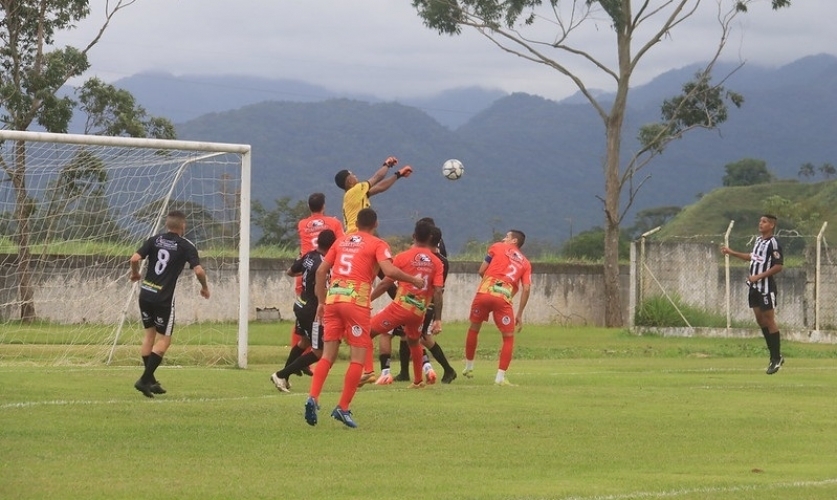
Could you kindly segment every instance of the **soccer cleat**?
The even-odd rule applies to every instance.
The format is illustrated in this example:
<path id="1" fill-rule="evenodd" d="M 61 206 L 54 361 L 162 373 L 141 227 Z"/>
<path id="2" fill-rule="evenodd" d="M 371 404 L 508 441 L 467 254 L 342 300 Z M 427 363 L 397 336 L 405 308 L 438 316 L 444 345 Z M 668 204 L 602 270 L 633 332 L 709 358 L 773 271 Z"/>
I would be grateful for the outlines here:
<path id="1" fill-rule="evenodd" d="M 378 380 L 374 383 L 377 385 L 388 385 L 393 383 L 393 378 L 390 372 L 386 371 L 377 379 Z"/>
<path id="2" fill-rule="evenodd" d="M 141 379 L 136 381 L 134 385 L 135 389 L 142 393 L 145 396 L 149 398 L 153 398 L 154 396 L 151 390 L 151 385 L 144 383 Z"/>
<path id="3" fill-rule="evenodd" d="M 449 384 L 454 381 L 457 377 L 456 371 L 452 369 L 450 370 L 445 370 L 441 380 L 443 384 Z"/>
<path id="4" fill-rule="evenodd" d="M 331 416 L 336 420 L 340 421 L 348 427 L 352 428 L 356 428 L 357 426 L 356 422 L 353 419 L 352 412 L 349 410 L 343 410 L 338 406 L 332 411 Z"/>
<path id="5" fill-rule="evenodd" d="M 780 355 L 779 359 L 775 360 L 771 360 L 766 370 L 766 374 L 770 375 L 775 373 L 779 371 L 784 362 L 784 358 Z"/>
<path id="6" fill-rule="evenodd" d="M 373 372 L 368 372 L 370 373 L 365 373 L 362 375 L 357 387 L 361 387 L 364 385 L 371 383 L 375 383 L 376 379 L 376 374 Z"/>
<path id="7" fill-rule="evenodd" d="M 319 406 L 316 401 L 313 397 L 309 396 L 306 401 L 305 406 L 305 412 L 304 416 L 306 421 L 309 425 L 314 426 L 317 424 L 317 411 L 319 410 Z"/>
<path id="8" fill-rule="evenodd" d="M 435 384 L 437 380 L 437 376 L 435 372 L 429 364 L 425 364 L 424 375 L 427 385 L 431 385 Z"/>
<path id="9" fill-rule="evenodd" d="M 149 386 L 149 390 L 154 394 L 166 394 L 167 391 L 162 387 L 159 381 L 156 381 Z"/>
<path id="10" fill-rule="evenodd" d="M 463 376 L 467 378 L 473 378 L 473 369 L 471 368 L 467 368 L 463 370 Z"/>
<path id="11" fill-rule="evenodd" d="M 497 386 L 504 387 L 512 387 L 516 385 L 517 384 L 513 384 L 506 379 L 505 378 L 500 381 L 495 381 L 495 385 Z"/>
<path id="12" fill-rule="evenodd" d="M 290 393 L 290 384 L 288 380 L 280 377 L 275 373 L 273 373 L 270 378 L 273 383 L 277 389 L 281 392 Z"/>
<path id="13" fill-rule="evenodd" d="M 407 373 L 401 372 L 396 376 L 394 377 L 394 381 L 403 382 L 405 382 L 410 381 L 410 377 Z"/>
<path id="14" fill-rule="evenodd" d="M 425 384 L 422 380 L 421 382 L 415 383 L 415 382 L 411 384 L 408 388 L 411 389 L 421 389 L 425 388 Z"/>

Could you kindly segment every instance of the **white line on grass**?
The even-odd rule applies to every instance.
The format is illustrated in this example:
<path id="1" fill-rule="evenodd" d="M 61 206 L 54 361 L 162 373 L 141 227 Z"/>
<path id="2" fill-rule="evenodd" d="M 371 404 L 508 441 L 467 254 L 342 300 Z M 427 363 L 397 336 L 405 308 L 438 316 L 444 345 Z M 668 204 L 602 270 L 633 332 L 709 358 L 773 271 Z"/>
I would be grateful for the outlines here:
<path id="1" fill-rule="evenodd" d="M 561 500 L 625 500 L 651 498 L 673 498 L 681 496 L 698 494 L 698 495 L 718 493 L 732 493 L 746 491 L 765 491 L 781 489 L 791 489 L 826 486 L 830 485 L 837 484 L 837 478 L 833 478 L 816 481 L 802 481 L 784 482 L 760 485 L 747 485 L 723 487 L 712 487 L 651 492 L 637 492 L 609 495 L 563 497 Z"/>
<path id="2" fill-rule="evenodd" d="M 222 398 L 171 398 L 137 399 L 81 400 L 63 400 L 37 401 L 10 403 L 0 405 L 0 410 L 28 408 L 44 406 L 106 405 L 128 403 L 132 404 L 136 402 L 152 404 L 177 403 L 195 403 L 218 402 L 252 400 L 274 398 L 280 395 L 273 395 L 251 396 L 245 396 Z"/>
<path id="3" fill-rule="evenodd" d="M 203 397 L 190 398 L 186 397 L 174 398 L 163 396 L 152 399 L 146 398 L 131 398 L 100 400 L 64 400 L 30 401 L 0 404 L 0 410 L 8 410 L 32 408 L 43 406 L 72 406 L 130 404 L 141 403 L 139 404 L 207 403 L 285 398 L 308 397 L 307 392 L 296 392 L 289 394 L 281 394 L 277 392 L 269 395 L 226 397 L 215 398 Z M 465 386 L 459 385 L 456 390 L 481 388 L 487 386 L 481 385 Z M 405 387 L 403 388 L 393 388 L 392 390 L 400 392 L 414 391 Z M 368 391 L 368 394 L 384 393 L 390 391 Z M 331 393 L 331 390 L 323 394 Z"/>

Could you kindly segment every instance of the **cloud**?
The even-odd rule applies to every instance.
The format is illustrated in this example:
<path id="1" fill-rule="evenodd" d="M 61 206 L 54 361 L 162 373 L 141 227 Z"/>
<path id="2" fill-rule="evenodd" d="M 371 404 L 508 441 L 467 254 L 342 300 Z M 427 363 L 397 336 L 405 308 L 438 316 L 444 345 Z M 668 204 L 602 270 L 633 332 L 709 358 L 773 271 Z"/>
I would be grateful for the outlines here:
<path id="1" fill-rule="evenodd" d="M 448 88 L 477 85 L 513 92 L 518 90 L 558 100 L 577 91 L 571 81 L 553 70 L 504 52 L 473 30 L 466 30 L 459 37 L 442 36 L 425 27 L 408 1 L 374 0 L 262 1 L 179 0 L 175 1 L 138 1 L 117 15 L 99 44 L 91 52 L 92 74 L 111 81 L 145 71 L 161 70 L 176 74 L 234 74 L 303 80 L 335 90 L 367 93 L 387 98 L 428 95 Z M 829 22 L 837 12 L 837 2 L 794 2 L 792 8 L 773 13 L 767 1 L 757 2 L 735 27 L 724 60 L 743 60 L 762 65 L 781 65 L 810 54 L 835 53 L 837 37 Z M 698 17 L 677 28 L 647 54 L 634 76 L 633 83 L 643 84 L 662 72 L 708 59 L 717 41 L 716 2 L 703 0 Z M 613 35 L 602 16 L 597 22 L 586 24 L 575 44 L 611 63 L 615 55 Z M 58 37 L 61 44 L 85 45 L 103 21 L 104 0 L 92 0 L 90 17 L 74 32 Z M 574 68 L 591 88 L 611 88 L 614 82 L 587 63 Z M 567 56 L 555 55 L 563 62 Z"/>

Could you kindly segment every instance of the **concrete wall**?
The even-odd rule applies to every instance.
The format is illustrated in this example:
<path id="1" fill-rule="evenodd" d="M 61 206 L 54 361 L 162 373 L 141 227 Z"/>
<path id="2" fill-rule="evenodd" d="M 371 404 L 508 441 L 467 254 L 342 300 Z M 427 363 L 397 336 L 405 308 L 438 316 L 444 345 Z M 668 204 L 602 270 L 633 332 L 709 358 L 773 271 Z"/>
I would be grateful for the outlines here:
<path id="1" fill-rule="evenodd" d="M 103 257 L 53 257 L 39 263 L 35 276 L 35 305 L 38 318 L 61 323 L 113 323 L 125 312 L 128 318 L 135 319 L 139 316 L 135 301 L 131 298 L 133 285 L 128 279 L 128 265 L 124 256 L 111 258 Z M 533 267 L 533 288 L 524 318 L 525 323 L 603 325 L 603 279 L 601 265 L 552 265 L 535 263 Z M 178 284 L 176 299 L 177 322 L 210 321 L 235 321 L 238 316 L 238 267 L 234 259 L 217 259 L 203 258 L 203 264 L 208 273 L 212 297 L 207 301 L 199 296 L 199 286 L 192 272 L 185 269 Z M 257 320 L 257 309 L 277 308 L 281 318 L 292 319 L 293 280 L 284 274 L 291 261 L 269 259 L 250 259 L 250 320 Z M 466 321 L 470 303 L 479 281 L 477 273 L 478 263 L 453 262 L 446 286 L 444 321 Z M 0 319 L 7 320 L 20 318 L 13 257 L 0 258 Z M 627 316 L 628 267 L 623 268 L 624 305 Z M 385 296 L 377 301 L 374 310 L 378 310 L 390 300 Z"/>
<path id="2" fill-rule="evenodd" d="M 748 305 L 748 266 L 743 262 L 733 258 L 728 268 L 716 244 L 672 243 L 658 242 L 633 249 L 636 260 L 633 266 L 637 290 L 635 303 L 640 304 L 644 298 L 661 295 L 676 296 L 686 303 L 725 316 L 728 307 L 732 321 L 753 321 L 753 314 Z M 837 324 L 837 315 L 833 306 L 837 297 L 837 265 L 824 265 L 820 267 L 818 282 L 816 263 L 808 263 L 798 267 L 786 267 L 776 277 L 778 291 L 776 314 L 781 327 L 803 331 L 815 329 L 817 315 L 822 329 L 834 329 Z M 727 288 L 727 269 L 729 273 L 729 288 Z"/>
<path id="3" fill-rule="evenodd" d="M 688 303 L 724 315 L 728 306 L 733 319 L 748 322 L 753 320 L 747 304 L 746 266 L 730 267 L 729 303 L 726 299 L 725 263 L 715 244 L 648 244 L 643 252 L 635 246 L 633 264 L 622 268 L 623 318 L 630 325 L 629 310 L 645 297 L 665 293 L 678 296 Z M 130 281 L 126 256 L 51 257 L 38 263 L 34 278 L 36 311 L 39 318 L 60 323 L 114 323 L 123 313 L 134 320 L 138 315 Z M 534 263 L 533 288 L 524 321 L 537 324 L 604 325 L 603 283 L 602 266 Z M 822 330 L 835 329 L 837 314 L 833 305 L 837 299 L 837 266 L 830 265 L 820 268 L 820 287 L 816 286 L 814 266 L 805 266 L 785 269 L 777 278 L 779 285 L 777 316 L 782 327 L 806 331 L 813 330 L 818 313 Z M 187 268 L 181 277 L 177 294 L 177 322 L 216 321 L 235 321 L 238 316 L 238 267 L 235 259 L 203 258 L 213 295 L 209 301 L 200 298 L 198 282 Z M 283 274 L 291 261 L 271 259 L 250 259 L 250 320 L 257 320 L 257 309 L 276 308 L 282 318 L 292 319 L 293 280 Z M 463 321 L 467 319 L 470 302 L 478 284 L 478 263 L 452 262 L 446 288 L 444 321 Z M 19 319 L 19 307 L 14 256 L 0 255 L 0 320 Z M 379 310 L 390 300 L 385 297 L 376 301 L 375 310 Z M 817 292 L 820 306 L 816 307 Z"/>

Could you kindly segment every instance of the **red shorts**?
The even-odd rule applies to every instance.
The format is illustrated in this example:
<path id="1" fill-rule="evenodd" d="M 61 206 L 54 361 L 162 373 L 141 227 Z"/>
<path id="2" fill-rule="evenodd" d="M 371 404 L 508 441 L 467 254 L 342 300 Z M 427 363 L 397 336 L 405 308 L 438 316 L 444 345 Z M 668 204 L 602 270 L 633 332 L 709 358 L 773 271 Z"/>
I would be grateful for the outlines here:
<path id="1" fill-rule="evenodd" d="M 419 339 L 421 335 L 421 328 L 423 324 L 423 316 L 416 315 L 414 311 L 406 309 L 395 302 L 391 302 L 382 310 L 371 318 L 371 330 L 380 333 L 388 332 L 399 326 L 403 326 L 406 337 L 413 340 Z"/>
<path id="2" fill-rule="evenodd" d="M 344 339 L 348 345 L 356 347 L 373 348 L 370 332 L 370 308 L 363 306 L 359 306 L 352 303 L 335 303 L 325 305 L 323 319 L 324 332 L 323 337 L 324 341 L 339 341 Z"/>
<path id="3" fill-rule="evenodd" d="M 515 326 L 513 305 L 504 298 L 486 293 L 477 293 L 474 298 L 471 305 L 469 320 L 473 323 L 481 323 L 487 321 L 490 313 L 493 315 L 494 321 L 501 333 L 506 334 L 514 334 Z"/>

